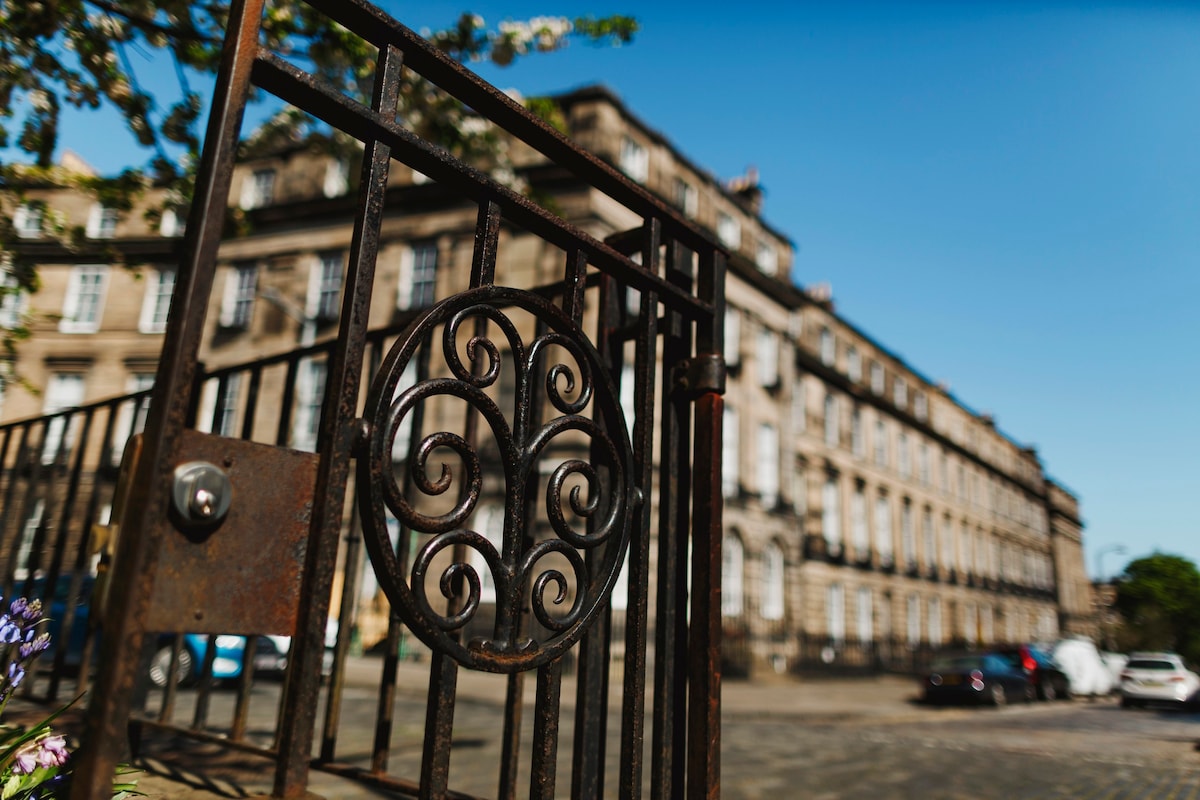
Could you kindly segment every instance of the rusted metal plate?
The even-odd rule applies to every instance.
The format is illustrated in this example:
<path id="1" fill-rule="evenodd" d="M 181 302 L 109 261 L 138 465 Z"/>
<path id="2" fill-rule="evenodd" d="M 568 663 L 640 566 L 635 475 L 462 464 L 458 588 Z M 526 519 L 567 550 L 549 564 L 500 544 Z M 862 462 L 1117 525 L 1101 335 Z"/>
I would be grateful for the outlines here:
<path id="1" fill-rule="evenodd" d="M 227 517 L 209 526 L 189 526 L 174 512 L 163 522 L 162 540 L 147 631 L 166 632 L 293 635 L 296 624 L 302 569 L 309 528 L 318 459 L 314 454 L 187 430 L 182 435 L 178 462 L 207 461 L 227 472 L 234 493 Z"/>

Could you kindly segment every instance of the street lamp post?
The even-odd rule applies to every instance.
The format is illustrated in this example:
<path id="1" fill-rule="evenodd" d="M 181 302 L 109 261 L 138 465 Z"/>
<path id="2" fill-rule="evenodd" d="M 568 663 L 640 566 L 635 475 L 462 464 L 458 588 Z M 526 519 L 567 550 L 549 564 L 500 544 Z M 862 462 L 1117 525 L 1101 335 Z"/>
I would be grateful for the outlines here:
<path id="1" fill-rule="evenodd" d="M 1105 583 L 1105 574 L 1103 568 L 1103 562 L 1104 556 L 1111 553 L 1116 554 L 1124 554 L 1126 550 L 1125 546 L 1120 544 L 1116 544 L 1101 549 L 1096 554 L 1096 564 L 1095 583 Z"/>

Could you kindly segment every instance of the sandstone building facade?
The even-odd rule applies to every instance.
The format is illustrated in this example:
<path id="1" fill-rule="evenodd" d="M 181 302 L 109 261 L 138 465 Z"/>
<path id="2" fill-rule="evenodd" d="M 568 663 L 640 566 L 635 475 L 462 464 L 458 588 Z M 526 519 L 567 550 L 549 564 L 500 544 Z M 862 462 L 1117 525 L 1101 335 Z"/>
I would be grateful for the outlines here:
<path id="1" fill-rule="evenodd" d="M 727 667 L 734 672 L 815 667 L 907 669 L 938 649 L 1056 638 L 1059 634 L 1094 632 L 1077 497 L 1047 476 L 1035 450 L 1021 445 L 836 312 L 827 289 L 794 285 L 793 248 L 785 233 L 764 222 L 756 175 L 725 185 L 689 160 L 606 89 L 591 87 L 554 98 L 572 138 L 706 227 L 730 252 L 725 337 L 728 378 L 724 449 L 725 539 L 723 590 Z M 41 393 L 8 386 L 0 413 L 8 421 L 148 388 L 162 339 L 182 227 L 182 212 L 149 223 L 141 211 L 159 202 L 152 188 L 133 211 L 120 215 L 57 187 L 30 185 L 13 211 L 21 248 L 37 258 L 43 285 L 33 296 L 8 295 L 0 309 L 9 323 L 26 318 L 34 335 L 18 350 L 17 372 Z M 305 142 L 240 163 L 229 200 L 246 224 L 223 243 L 202 358 L 210 370 L 320 344 L 334 332 L 355 210 L 354 163 Z M 401 325 L 416 311 L 467 286 L 476 211 L 424 176 L 398 164 L 392 172 L 379 248 L 372 317 Z M 324 363 L 315 354 L 262 371 L 260 388 L 290 384 L 294 401 L 277 416 L 247 422 L 240 412 L 252 387 L 233 374 L 207 382 L 196 414 L 199 428 L 307 449 L 314 445 L 324 384 Z M 514 147 L 511 174 L 542 203 L 599 240 L 639 224 L 601 194 L 540 157 Z M 506 227 L 497 282 L 538 286 L 561 265 L 561 254 L 538 238 Z M 361 635 L 366 645 L 381 637 L 387 621 L 367 569 L 359 586 Z M 50 208 L 83 227 L 91 247 L 64 248 L 44 236 Z M 135 429 L 142 407 L 129 402 L 117 427 Z"/>

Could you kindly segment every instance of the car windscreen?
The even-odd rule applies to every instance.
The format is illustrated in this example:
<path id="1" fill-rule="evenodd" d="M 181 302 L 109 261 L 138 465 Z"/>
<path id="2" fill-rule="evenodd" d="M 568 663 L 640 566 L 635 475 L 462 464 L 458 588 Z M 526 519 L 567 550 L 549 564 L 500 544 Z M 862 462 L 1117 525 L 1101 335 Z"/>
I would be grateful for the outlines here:
<path id="1" fill-rule="evenodd" d="M 1178 668 L 1173 662 L 1162 660 L 1140 659 L 1132 659 L 1126 665 L 1127 670 L 1128 669 L 1174 671 Z"/>

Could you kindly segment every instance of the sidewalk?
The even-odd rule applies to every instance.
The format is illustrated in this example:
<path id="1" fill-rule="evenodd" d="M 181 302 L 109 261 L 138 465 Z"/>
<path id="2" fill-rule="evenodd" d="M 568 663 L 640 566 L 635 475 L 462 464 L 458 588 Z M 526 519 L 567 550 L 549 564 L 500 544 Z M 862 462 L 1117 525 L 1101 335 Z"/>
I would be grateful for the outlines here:
<path id="1" fill-rule="evenodd" d="M 913 702 L 918 694 L 914 680 L 892 676 L 852 678 L 769 676 L 756 682 L 726 680 L 722 686 L 722 717 L 731 722 L 748 717 L 784 717 L 811 724 L 842 722 L 886 723 L 914 719 L 926 712 Z M 274 769 L 267 760 L 212 745 L 187 745 L 187 755 L 170 764 L 149 758 L 137 764 L 146 770 L 138 776 L 138 789 L 151 798 L 180 798 L 184 800 L 209 800 L 270 795 Z M 310 773 L 309 791 L 326 800 L 370 800 L 394 795 L 316 770 Z M 458 676 L 458 699 L 499 704 L 495 676 L 464 670 Z M 398 692 L 413 694 L 422 693 L 428 677 L 428 662 L 401 662 L 398 672 Z M 350 684 L 367 685 L 378 675 L 379 659 L 353 659 L 348 665 Z M 45 713 L 45 708 L 14 700 L 7 718 L 24 722 L 30 714 Z M 566 678 L 562 690 L 563 713 L 570 714 L 574 704 L 574 679 Z M 216 780 L 212 774 L 237 775 L 235 780 Z M 531 703 L 532 692 L 526 692 L 527 703 Z"/>

